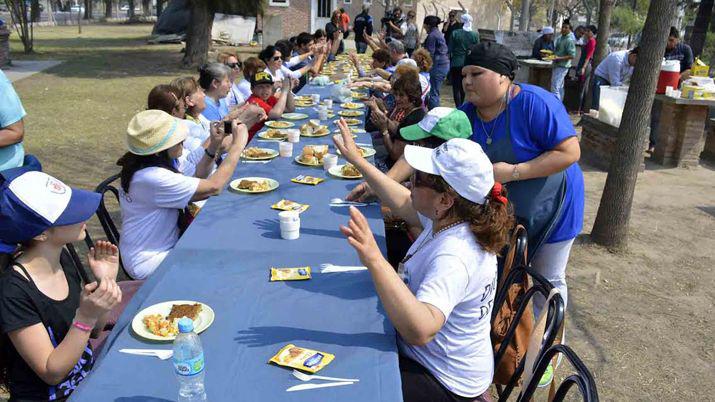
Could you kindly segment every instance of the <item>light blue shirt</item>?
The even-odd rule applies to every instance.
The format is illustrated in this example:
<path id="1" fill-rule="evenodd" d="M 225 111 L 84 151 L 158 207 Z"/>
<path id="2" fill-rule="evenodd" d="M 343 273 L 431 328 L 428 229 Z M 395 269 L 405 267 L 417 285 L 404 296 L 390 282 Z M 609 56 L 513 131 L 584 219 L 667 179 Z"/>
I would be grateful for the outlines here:
<path id="1" fill-rule="evenodd" d="M 633 72 L 633 67 L 628 64 L 628 50 L 624 50 L 611 53 L 599 64 L 595 71 L 595 75 L 608 81 L 611 86 L 621 86 L 623 82 L 628 80 Z"/>
<path id="2" fill-rule="evenodd" d="M 21 102 L 11 83 L 4 73 L 0 69 L 0 128 L 5 128 L 21 120 L 26 114 Z M 24 158 L 24 149 L 21 142 L 4 147 L 0 147 L 0 171 L 16 167 L 22 166 Z"/>
<path id="3" fill-rule="evenodd" d="M 206 107 L 202 114 L 207 120 L 212 121 L 219 121 L 223 119 L 229 112 L 227 104 L 226 98 L 222 98 L 217 102 L 208 96 L 206 96 L 205 99 Z"/>

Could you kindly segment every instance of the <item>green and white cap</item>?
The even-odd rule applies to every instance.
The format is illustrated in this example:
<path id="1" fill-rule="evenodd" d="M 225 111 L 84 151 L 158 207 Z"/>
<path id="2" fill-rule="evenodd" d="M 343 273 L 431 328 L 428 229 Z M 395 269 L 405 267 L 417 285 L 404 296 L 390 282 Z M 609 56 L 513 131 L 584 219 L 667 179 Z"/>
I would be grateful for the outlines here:
<path id="1" fill-rule="evenodd" d="M 400 130 L 401 136 L 408 141 L 415 141 L 434 136 L 447 140 L 455 138 L 469 138 L 472 134 L 472 128 L 469 119 L 465 113 L 457 109 L 445 107 L 436 107 L 428 112 L 426 116 L 418 123 L 410 126 L 404 127 Z"/>

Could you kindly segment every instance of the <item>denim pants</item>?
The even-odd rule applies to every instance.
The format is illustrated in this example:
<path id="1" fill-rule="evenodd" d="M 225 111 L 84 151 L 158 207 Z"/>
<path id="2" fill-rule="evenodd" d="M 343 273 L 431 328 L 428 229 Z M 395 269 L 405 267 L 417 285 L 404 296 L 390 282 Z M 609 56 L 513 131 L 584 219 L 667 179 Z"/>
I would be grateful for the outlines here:
<path id="1" fill-rule="evenodd" d="M 451 67 L 450 72 L 450 81 L 452 88 L 453 96 L 455 104 L 457 108 L 463 104 L 465 95 L 462 83 L 462 67 Z"/>
<path id="2" fill-rule="evenodd" d="M 357 51 L 358 54 L 362 54 L 365 53 L 368 46 L 366 42 L 359 42 L 357 41 L 355 42 Z"/>
<path id="3" fill-rule="evenodd" d="M 440 91 L 442 84 L 446 77 L 449 70 L 449 65 L 445 66 L 434 66 L 430 72 L 430 87 L 429 98 L 427 101 L 428 109 L 430 110 L 440 105 Z"/>
<path id="4" fill-rule="evenodd" d="M 559 98 L 559 100 L 563 100 L 564 92 L 564 82 L 570 68 L 558 67 L 554 67 L 552 74 L 551 88 L 551 92 Z"/>

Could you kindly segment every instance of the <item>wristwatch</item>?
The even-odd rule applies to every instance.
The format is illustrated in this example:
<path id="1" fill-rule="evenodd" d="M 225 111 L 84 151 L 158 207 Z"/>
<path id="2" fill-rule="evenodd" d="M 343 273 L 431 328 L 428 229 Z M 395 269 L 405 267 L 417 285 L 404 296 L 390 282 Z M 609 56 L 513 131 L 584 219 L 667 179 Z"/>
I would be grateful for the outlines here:
<path id="1" fill-rule="evenodd" d="M 520 173 L 518 170 L 518 165 L 519 165 L 518 163 L 514 165 L 514 166 L 511 177 L 512 181 L 518 181 L 520 177 Z"/>

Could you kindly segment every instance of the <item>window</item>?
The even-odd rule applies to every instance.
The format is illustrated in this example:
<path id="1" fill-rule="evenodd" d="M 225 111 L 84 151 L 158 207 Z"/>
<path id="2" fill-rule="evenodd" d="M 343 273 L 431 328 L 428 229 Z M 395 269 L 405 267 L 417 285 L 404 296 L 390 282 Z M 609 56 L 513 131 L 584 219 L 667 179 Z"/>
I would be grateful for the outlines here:
<path id="1" fill-rule="evenodd" d="M 346 4 L 351 4 L 352 2 L 352 0 L 343 0 L 343 3 Z"/>
<path id="2" fill-rule="evenodd" d="M 289 0 L 269 0 L 269 6 L 288 7 L 289 5 Z"/>
<path id="3" fill-rule="evenodd" d="M 402 2 L 402 6 L 409 7 L 413 7 L 413 0 L 405 0 Z"/>
<path id="4" fill-rule="evenodd" d="M 318 8 L 317 17 L 320 18 L 331 18 L 331 0 L 318 0 Z"/>

